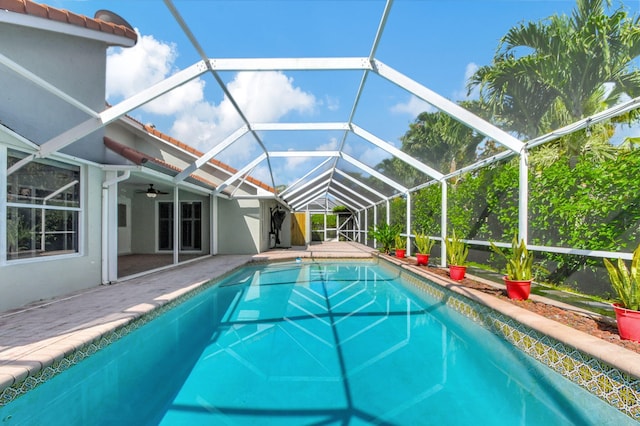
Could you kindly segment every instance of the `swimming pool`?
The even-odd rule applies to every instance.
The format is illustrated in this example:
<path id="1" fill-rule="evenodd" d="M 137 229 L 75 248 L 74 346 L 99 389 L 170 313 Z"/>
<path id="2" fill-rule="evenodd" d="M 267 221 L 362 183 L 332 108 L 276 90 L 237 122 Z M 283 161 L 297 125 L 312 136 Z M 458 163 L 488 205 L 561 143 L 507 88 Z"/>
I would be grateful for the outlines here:
<path id="1" fill-rule="evenodd" d="M 296 424 L 543 424 L 634 424 L 631 419 L 518 350 L 504 340 L 448 308 L 442 300 L 414 290 L 402 282 L 399 271 L 368 262 L 296 262 L 247 267 L 222 280 L 0 409 L 1 424 Z"/>

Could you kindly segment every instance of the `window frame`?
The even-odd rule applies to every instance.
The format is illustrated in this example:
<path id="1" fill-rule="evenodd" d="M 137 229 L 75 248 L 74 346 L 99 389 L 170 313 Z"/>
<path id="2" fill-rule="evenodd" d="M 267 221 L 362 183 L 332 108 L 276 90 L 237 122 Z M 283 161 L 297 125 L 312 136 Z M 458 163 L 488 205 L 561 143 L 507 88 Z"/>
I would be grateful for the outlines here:
<path id="1" fill-rule="evenodd" d="M 84 256 L 85 248 L 84 236 L 85 232 L 85 223 L 86 201 L 87 195 L 84 190 L 87 179 L 86 165 L 76 161 L 71 160 L 60 154 L 50 156 L 49 159 L 66 166 L 78 168 L 78 206 L 74 207 L 16 202 L 8 201 L 8 181 L 7 171 L 9 160 L 9 149 L 22 154 L 31 155 L 28 151 L 11 146 L 2 145 L 0 149 L 0 167 L 3 167 L 4 172 L 0 178 L 0 216 L 3 222 L 0 226 L 0 266 L 60 260 Z M 29 209 L 37 212 L 48 211 L 69 211 L 77 214 L 76 225 L 76 248 L 72 252 L 56 253 L 58 254 L 42 252 L 42 254 L 28 257 L 9 259 L 8 230 L 7 226 L 9 210 L 14 208 L 19 209 Z"/>

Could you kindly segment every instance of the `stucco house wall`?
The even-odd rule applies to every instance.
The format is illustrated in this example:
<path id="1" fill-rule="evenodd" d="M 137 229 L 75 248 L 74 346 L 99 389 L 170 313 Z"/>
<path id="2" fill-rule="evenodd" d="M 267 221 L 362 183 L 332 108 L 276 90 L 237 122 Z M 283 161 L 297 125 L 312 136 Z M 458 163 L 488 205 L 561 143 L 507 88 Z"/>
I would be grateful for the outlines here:
<path id="1" fill-rule="evenodd" d="M 100 188 L 102 180 L 102 172 L 99 168 L 91 166 L 83 166 L 83 178 L 82 193 L 84 210 L 81 216 L 80 253 L 69 255 L 46 258 L 38 258 L 9 262 L 0 267 L 0 311 L 24 305 L 30 302 L 44 300 L 65 294 L 99 285 L 101 274 L 101 192 L 94 188 Z"/>
<path id="2" fill-rule="evenodd" d="M 66 35 L 8 24 L 0 22 L 0 53 L 76 99 L 95 111 L 104 110 L 105 98 L 106 46 L 95 41 Z M 38 144 L 41 144 L 90 118 L 87 114 L 15 73 L 4 66 L 0 66 L 0 121 L 15 132 Z M 61 152 L 92 161 L 100 162 L 104 160 L 105 149 L 102 143 L 103 131 L 99 130 L 64 148 Z"/>
<path id="3" fill-rule="evenodd" d="M 217 231 L 218 235 L 218 249 L 220 254 L 254 254 L 259 253 L 260 247 L 261 212 L 259 200 L 229 200 L 221 198 L 218 201 L 218 210 L 219 218 Z"/>
<path id="4" fill-rule="evenodd" d="M 7 260 L 6 225 L 0 227 L 0 237 L 3 241 L 0 252 L 0 311 L 18 307 L 34 301 L 44 300 L 99 285 L 101 281 L 102 191 L 103 172 L 97 163 L 104 162 L 106 152 L 103 142 L 103 130 L 98 130 L 61 150 L 62 156 L 54 154 L 51 159 L 80 167 L 80 206 L 77 253 Z M 7 22 L 0 22 L 0 53 L 21 67 L 95 111 L 102 111 L 105 106 L 106 43 L 98 38 L 64 34 L 65 23 L 55 22 L 50 24 L 46 18 L 28 16 L 17 13 L 15 20 L 25 26 Z M 4 176 L 0 180 L 0 207 L 1 221 L 6 222 L 7 184 L 7 147 L 12 146 L 27 154 L 34 153 L 37 147 L 75 126 L 89 119 L 89 115 L 6 67 L 0 65 L 0 123 L 3 127 L 0 138 L 0 167 Z M 4 17 L 9 17 L 12 12 L 3 11 Z M 86 30 L 76 28 L 76 34 Z"/>

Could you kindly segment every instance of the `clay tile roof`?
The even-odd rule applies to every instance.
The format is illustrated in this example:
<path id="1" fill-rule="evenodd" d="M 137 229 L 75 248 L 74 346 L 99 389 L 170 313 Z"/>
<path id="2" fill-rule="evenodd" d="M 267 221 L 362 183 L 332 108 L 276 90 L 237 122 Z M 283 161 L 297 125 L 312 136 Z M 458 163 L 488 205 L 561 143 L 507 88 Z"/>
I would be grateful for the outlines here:
<path id="1" fill-rule="evenodd" d="M 184 150 L 198 157 L 202 156 L 203 153 L 190 146 L 167 135 L 148 125 L 142 125 L 145 131 Z M 245 176 L 245 180 L 252 183 L 254 185 L 273 193 L 275 193 L 275 189 L 263 182 L 251 176 Z M 208 161 L 217 167 L 227 171 L 232 174 L 235 174 L 238 170 L 216 159 L 212 159 Z"/>
<path id="2" fill-rule="evenodd" d="M 127 38 L 137 42 L 137 33 L 132 29 L 126 26 L 91 18 L 73 13 L 69 11 L 41 4 L 28 0 L 0 0 L 0 10 L 6 10 L 12 12 L 24 14 L 55 21 L 83 27 L 89 29 Z"/>
<path id="3" fill-rule="evenodd" d="M 155 157 L 146 154 L 124 145 L 106 136 L 103 139 L 104 145 L 111 150 L 138 165 L 142 165 L 148 162 L 151 162 L 173 171 L 180 172 L 183 170 L 182 169 Z M 212 188 L 216 188 L 215 184 L 199 176 L 192 174 L 190 177 Z"/>

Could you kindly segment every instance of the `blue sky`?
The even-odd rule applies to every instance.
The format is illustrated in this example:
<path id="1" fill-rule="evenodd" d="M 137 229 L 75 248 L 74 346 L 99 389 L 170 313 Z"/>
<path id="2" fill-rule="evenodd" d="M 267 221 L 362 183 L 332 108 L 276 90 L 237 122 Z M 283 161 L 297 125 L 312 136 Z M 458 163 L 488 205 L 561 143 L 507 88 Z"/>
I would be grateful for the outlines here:
<path id="1" fill-rule="evenodd" d="M 187 23 L 209 58 L 320 57 L 365 57 L 369 55 L 385 4 L 384 0 L 334 1 L 308 0 L 260 1 L 238 0 L 176 0 L 174 4 Z M 489 64 L 500 39 L 510 28 L 523 21 L 537 21 L 556 13 L 568 15 L 576 4 L 570 0 L 395 0 L 381 42 L 375 55 L 377 59 L 449 99 L 461 100 L 466 97 L 465 80 L 479 66 Z M 199 56 L 162 1 L 128 0 L 51 0 L 47 4 L 90 16 L 98 9 L 108 9 L 125 18 L 140 34 L 138 46 L 127 49 L 110 49 L 107 73 L 107 100 L 114 104 L 164 78 L 199 61 Z M 231 93 L 251 121 L 260 122 L 345 122 L 349 117 L 362 72 L 307 72 L 220 73 Z M 154 123 L 159 129 L 203 151 L 207 150 L 239 127 L 239 118 L 211 75 L 207 74 L 150 104 L 131 112 L 132 116 L 144 122 Z M 370 75 L 353 122 L 359 126 L 396 146 L 418 113 L 431 107 L 376 75 Z M 269 150 L 335 149 L 341 144 L 342 132 L 319 132 L 312 135 L 289 132 L 270 132 L 260 135 Z M 274 160 L 274 170 L 279 184 L 289 184 L 321 161 L 317 159 Z M 254 139 L 247 137 L 217 157 L 239 169 L 261 152 Z M 385 157 L 384 152 L 350 136 L 344 149 L 371 167 Z M 262 165 L 252 173 L 269 182 L 266 166 Z M 636 14 L 640 1 L 626 2 Z"/>

